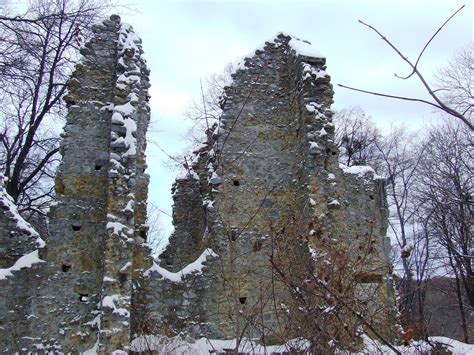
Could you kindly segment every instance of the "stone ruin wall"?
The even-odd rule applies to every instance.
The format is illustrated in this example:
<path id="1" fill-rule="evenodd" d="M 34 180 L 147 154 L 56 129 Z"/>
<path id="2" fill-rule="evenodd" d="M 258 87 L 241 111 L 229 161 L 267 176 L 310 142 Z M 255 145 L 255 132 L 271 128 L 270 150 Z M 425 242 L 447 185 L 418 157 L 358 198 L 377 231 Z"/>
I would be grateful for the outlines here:
<path id="1" fill-rule="evenodd" d="M 5 299 L 20 303 L 24 310 L 15 314 L 16 320 L 1 319 L 0 328 L 1 348 L 4 352 L 53 350 L 71 352 L 98 352 L 127 351 L 136 320 L 143 317 L 143 308 L 136 303 L 144 301 L 141 287 L 143 271 L 151 266 L 150 252 L 146 244 L 146 208 L 148 177 L 145 173 L 145 135 L 150 117 L 148 102 L 149 73 L 142 55 L 141 42 L 130 26 L 120 22 L 118 15 L 93 27 L 94 36 L 81 50 L 83 58 L 76 66 L 68 85 L 69 92 L 65 98 L 68 110 L 61 148 L 62 161 L 58 170 L 55 186 L 57 201 L 51 208 L 49 219 L 49 236 L 45 247 L 39 250 L 40 261 L 31 268 L 23 269 L 0 281 L 4 283 L 1 292 Z M 22 299 L 14 300 L 10 295 L 20 294 Z"/>
<path id="2" fill-rule="evenodd" d="M 393 294 L 389 273 L 389 240 L 386 236 L 388 212 L 383 180 L 376 177 L 371 168 L 343 169 L 338 164 L 338 149 L 334 141 L 334 126 L 331 121 L 332 87 L 329 76 L 325 71 L 325 58 L 300 55 L 290 45 L 298 40 L 282 34 L 268 43 L 251 58 L 245 58 L 245 67 L 233 74 L 233 84 L 226 88 L 222 105 L 223 113 L 219 124 L 208 133 L 209 140 L 196 150 L 193 162 L 186 173 L 177 180 L 173 188 L 175 231 L 167 248 L 160 257 L 161 264 L 154 266 L 153 288 L 157 290 L 154 311 L 160 329 L 170 336 L 183 331 L 194 336 L 207 336 L 211 338 L 233 338 L 246 326 L 245 336 L 258 338 L 267 332 L 267 340 L 273 336 L 271 329 L 278 330 L 278 318 L 284 319 L 277 308 L 288 299 L 284 288 L 277 285 L 275 292 L 274 273 L 268 259 L 272 252 L 272 233 L 298 220 L 298 230 L 285 238 L 295 238 L 297 233 L 310 233 L 310 225 L 317 224 L 321 235 L 339 240 L 349 245 L 372 229 L 375 251 L 360 278 L 360 297 L 380 297 L 390 311 L 377 314 L 378 321 L 390 338 L 395 336 L 389 326 L 395 322 Z M 201 274 L 191 274 L 182 269 L 203 255 L 207 258 Z M 308 241 L 309 247 L 318 251 L 318 240 L 314 237 Z M 257 308 L 262 315 L 262 320 L 249 322 Z M 178 281 L 168 271 L 181 275 Z M 207 252 L 209 247 L 215 254 Z"/>
<path id="3" fill-rule="evenodd" d="M 275 302 L 286 302 L 288 296 L 282 285 L 274 287 L 272 268 L 268 261 L 273 247 L 274 231 L 298 221 L 298 233 L 309 233 L 310 223 L 317 223 L 321 233 L 346 243 L 367 232 L 367 223 L 372 221 L 376 252 L 361 284 L 361 294 L 372 288 L 389 303 L 393 298 L 387 276 L 389 244 L 385 236 L 387 212 L 383 182 L 369 169 L 356 171 L 339 167 L 330 108 L 333 93 L 324 58 L 301 55 L 291 47 L 298 40 L 282 34 L 245 61 L 245 65 L 233 75 L 233 84 L 225 89 L 222 119 L 207 133 L 208 139 L 197 151 L 185 174 L 177 180 L 173 188 L 175 231 L 158 263 L 153 261 L 146 243 L 146 206 L 148 177 L 145 173 L 145 134 L 149 119 L 148 94 L 148 73 L 138 37 L 116 15 L 93 28 L 95 36 L 81 51 L 84 57 L 69 82 L 68 113 L 61 149 L 63 157 L 56 181 L 57 202 L 50 212 L 50 236 L 44 245 L 34 232 L 20 228 L 7 212 L 0 216 L 1 231 L 11 231 L 1 237 L 2 268 L 9 267 L 18 256 L 30 253 L 37 256 L 30 268 L 12 271 L 12 275 L 2 279 L 0 310 L 5 316 L 0 319 L 1 349 L 5 352 L 43 349 L 81 352 L 90 349 L 104 353 L 116 350 L 127 351 L 130 340 L 137 335 L 150 333 L 172 335 L 183 332 L 194 337 L 234 338 L 237 331 L 251 337 L 267 333 L 267 341 L 279 341 L 269 329 L 277 329 L 282 310 L 274 308 Z M 256 306 L 260 308 L 261 321 L 246 324 Z M 394 321 L 392 315 L 384 315 L 383 326 Z M 317 250 L 317 240 L 308 240 L 309 246 Z"/>

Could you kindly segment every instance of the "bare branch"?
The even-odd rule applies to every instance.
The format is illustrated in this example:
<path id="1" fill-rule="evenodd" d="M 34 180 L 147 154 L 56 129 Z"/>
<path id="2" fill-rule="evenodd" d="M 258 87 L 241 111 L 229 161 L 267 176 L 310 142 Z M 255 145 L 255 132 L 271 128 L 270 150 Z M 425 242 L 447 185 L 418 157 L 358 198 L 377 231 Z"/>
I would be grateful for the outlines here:
<path id="1" fill-rule="evenodd" d="M 461 113 L 445 104 L 436 94 L 437 90 L 432 89 L 418 68 L 418 64 L 425 50 L 435 37 L 452 18 L 464 8 L 463 5 L 442 24 L 425 45 L 419 55 L 415 64 L 405 55 L 385 36 L 376 28 L 360 20 L 359 22 L 373 31 L 396 52 L 399 57 L 409 65 L 412 71 L 410 74 L 405 77 L 396 76 L 402 79 L 409 79 L 415 73 L 428 93 L 433 98 L 434 102 L 421 99 L 387 94 L 377 92 L 358 89 L 339 84 L 337 84 L 341 87 L 360 92 L 389 98 L 423 103 L 434 107 L 462 121 L 472 131 L 474 130 L 474 126 L 470 121 L 470 119 Z"/>
<path id="2" fill-rule="evenodd" d="M 441 107 L 429 101 L 422 99 L 407 97 L 388 94 L 365 90 L 347 86 L 342 84 L 336 84 L 340 87 L 348 89 L 359 92 L 366 93 L 372 95 L 390 98 L 408 101 L 425 103 L 426 104 L 430 105 L 439 109 L 443 109 Z"/>

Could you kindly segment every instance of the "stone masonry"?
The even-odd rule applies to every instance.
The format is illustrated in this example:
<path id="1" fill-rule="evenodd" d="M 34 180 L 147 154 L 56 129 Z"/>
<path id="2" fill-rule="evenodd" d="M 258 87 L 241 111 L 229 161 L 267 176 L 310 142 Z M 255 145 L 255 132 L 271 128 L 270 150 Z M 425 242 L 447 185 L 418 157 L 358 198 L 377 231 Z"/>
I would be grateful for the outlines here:
<path id="1" fill-rule="evenodd" d="M 0 335 L 0 352 L 15 352 L 20 350 L 20 337 L 28 334 L 30 307 L 33 288 L 39 284 L 37 271 L 42 270 L 43 263 L 39 256 L 39 250 L 46 245 L 36 231 L 20 216 L 15 205 L 3 186 L 4 177 L 0 175 L 0 288 Z"/>
<path id="2" fill-rule="evenodd" d="M 46 246 L 39 252 L 41 270 L 31 268 L 22 270 L 6 280 L 16 284 L 24 283 L 18 278 L 26 273 L 34 280 L 27 285 L 27 300 L 23 306 L 28 310 L 16 314 L 14 337 L 8 337 L 9 330 L 2 334 L 2 350 L 8 353 L 14 351 L 59 351 L 77 353 L 89 350 L 93 353 L 127 352 L 132 335 L 131 315 L 134 302 L 139 298 L 140 288 L 134 287 L 141 282 L 142 267 L 150 268 L 151 263 L 138 258 L 148 258 L 149 251 L 146 245 L 146 206 L 148 177 L 145 173 L 145 135 L 150 116 L 148 101 L 149 73 L 142 55 L 141 42 L 130 26 L 120 22 L 118 15 L 93 27 L 94 36 L 81 50 L 83 57 L 68 83 L 69 92 L 65 98 L 68 110 L 61 148 L 62 160 L 56 178 L 56 202 L 50 211 L 49 236 Z"/>
<path id="3" fill-rule="evenodd" d="M 392 327 L 396 322 L 388 256 L 389 244 L 386 234 L 388 213 L 383 181 L 368 167 L 339 167 L 330 108 L 333 100 L 333 92 L 324 57 L 314 51 L 308 42 L 283 34 L 268 42 L 235 71 L 232 84 L 225 88 L 221 103 L 222 116 L 206 133 L 208 139 L 195 152 L 192 160 L 173 185 L 175 231 L 159 260 L 153 260 L 147 245 L 146 205 L 148 184 L 145 158 L 146 132 L 150 116 L 148 101 L 149 76 L 139 38 L 117 15 L 93 27 L 94 36 L 81 51 L 83 57 L 68 83 L 69 91 L 65 99 L 68 111 L 61 147 L 62 160 L 56 178 L 56 201 L 50 210 L 49 237 L 45 243 L 20 216 L 2 188 L 0 192 L 0 294 L 0 352 L 128 353 L 131 340 L 143 334 L 182 335 L 223 339 L 244 337 L 259 338 L 265 344 L 282 343 L 300 334 L 288 315 L 299 310 L 292 302 L 289 291 L 275 273 L 275 262 L 279 259 L 295 279 L 324 272 L 314 257 L 327 239 L 354 252 L 346 262 L 357 264 L 361 240 L 371 240 L 363 267 L 352 275 L 357 284 L 354 295 L 368 304 L 384 305 L 383 310 L 374 310 L 372 315 L 378 330 L 392 340 L 395 336 Z M 308 270 L 301 269 L 306 261 L 312 267 Z M 348 320 L 350 326 L 356 329 L 357 322 Z"/>
<path id="4" fill-rule="evenodd" d="M 233 82 L 225 91 L 222 101 L 223 116 L 207 135 L 209 139 L 195 151 L 193 161 L 173 187 L 175 231 L 168 246 L 151 270 L 151 283 L 156 291 L 153 311 L 159 327 L 167 336 L 183 332 L 196 337 L 229 338 L 243 336 L 282 343 L 287 340 L 282 335 L 282 306 L 289 300 L 285 290 L 277 281 L 270 261 L 274 256 L 278 231 L 287 230 L 284 241 L 291 244 L 291 239 L 302 233 L 308 235 L 306 254 L 319 249 L 320 238 L 331 238 L 349 246 L 360 238 L 370 235 L 373 247 L 366 267 L 356 275 L 360 298 L 377 299 L 386 306 L 382 312 L 376 311 L 381 332 L 392 338 L 396 337 L 390 325 L 395 324 L 394 305 L 388 256 L 389 240 L 386 236 L 388 212 L 383 180 L 377 177 L 370 167 L 339 167 L 330 108 L 333 93 L 329 75 L 325 71 L 325 58 L 312 52 L 308 43 L 281 33 L 252 56 L 233 75 Z M 299 265 L 293 265 L 295 275 Z"/>

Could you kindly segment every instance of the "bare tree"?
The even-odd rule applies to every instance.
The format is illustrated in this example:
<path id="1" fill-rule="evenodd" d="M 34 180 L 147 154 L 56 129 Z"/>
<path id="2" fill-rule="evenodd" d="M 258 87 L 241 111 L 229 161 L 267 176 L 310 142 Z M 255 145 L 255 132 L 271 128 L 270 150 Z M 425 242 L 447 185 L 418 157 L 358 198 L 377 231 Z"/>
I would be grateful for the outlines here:
<path id="1" fill-rule="evenodd" d="M 432 99 L 432 101 L 414 97 L 410 97 L 399 95 L 394 95 L 355 88 L 340 84 L 338 86 L 352 90 L 373 95 L 395 99 L 422 103 L 435 108 L 460 121 L 468 127 L 471 131 L 474 130 L 474 125 L 471 119 L 472 108 L 466 111 L 466 107 L 458 106 L 456 102 L 445 101 L 436 88 L 429 84 L 425 76 L 420 70 L 418 65 L 424 52 L 436 36 L 451 19 L 465 7 L 464 4 L 446 20 L 438 29 L 427 42 L 417 57 L 416 61 L 412 61 L 407 56 L 384 35 L 377 29 L 369 24 L 359 20 L 360 23 L 372 30 L 395 51 L 398 56 L 409 65 L 411 72 L 405 76 L 400 76 L 396 74 L 396 77 L 405 80 L 409 79 L 413 76 L 417 77 L 420 81 L 423 87 Z M 472 62 L 467 66 L 472 68 Z"/>
<path id="2" fill-rule="evenodd" d="M 403 128 L 392 128 L 391 132 L 376 142 L 382 163 L 380 172 L 387 180 L 387 193 L 391 214 L 389 221 L 391 233 L 397 243 L 398 255 L 395 256 L 395 264 L 402 265 L 403 271 L 398 287 L 401 296 L 399 306 L 404 319 L 405 328 L 412 330 L 415 336 L 424 338 L 426 335 L 424 318 L 422 314 L 424 302 L 424 280 L 429 276 L 428 269 L 430 240 L 421 231 L 416 219 L 418 211 L 414 196 L 414 188 L 423 153 L 423 147 L 416 139 L 416 134 L 410 134 Z"/>
<path id="3" fill-rule="evenodd" d="M 463 289 L 467 295 L 469 306 L 474 308 L 474 271 L 473 267 L 474 249 L 472 238 L 474 211 L 473 207 L 474 201 L 473 167 L 474 143 L 471 132 L 466 126 L 446 123 L 440 127 L 434 127 L 427 132 L 426 145 L 420 167 L 417 188 L 417 192 L 420 208 L 423 214 L 423 221 L 428 227 L 429 238 L 436 242 L 444 251 L 445 264 L 450 270 L 456 281 L 456 293 L 461 313 L 465 342 L 469 341 L 467 319 L 468 312 L 464 303 Z"/>
<path id="4" fill-rule="evenodd" d="M 436 85 L 441 96 L 444 101 L 467 118 L 471 123 L 474 110 L 474 59 L 473 54 L 474 46 L 471 42 L 467 47 L 463 48 L 449 63 L 445 68 L 440 69 L 436 78 Z"/>
<path id="5" fill-rule="evenodd" d="M 235 71 L 238 65 L 231 62 L 226 65 L 221 73 L 214 73 L 205 80 L 205 84 L 203 85 L 202 81 L 200 82 L 201 92 L 201 96 L 199 100 L 193 101 L 186 111 L 185 114 L 187 118 L 195 122 L 194 126 L 189 131 L 187 135 L 194 144 L 202 142 L 203 139 L 202 134 L 204 131 L 208 140 L 212 134 L 211 128 L 213 127 L 214 123 L 218 122 L 222 113 L 221 104 L 223 99 L 224 87 L 228 85 L 232 82 L 232 75 Z"/>
<path id="6" fill-rule="evenodd" d="M 165 248 L 167 241 L 167 237 L 163 228 L 162 214 L 167 214 L 162 210 L 155 204 L 148 200 L 147 205 L 147 214 L 148 236 L 148 243 L 152 251 L 152 255 L 157 255 Z"/>
<path id="7" fill-rule="evenodd" d="M 64 107 L 61 100 L 67 89 L 66 83 L 73 66 L 78 57 L 78 50 L 84 38 L 88 35 L 90 25 L 102 15 L 103 11 L 110 8 L 109 3 L 92 0 L 38 0 L 33 2 L 25 13 L 11 17 L 0 14 L 0 97 L 2 101 L 0 133 L 0 168 L 8 180 L 6 187 L 8 192 L 23 211 L 28 210 L 42 213 L 44 205 L 52 198 L 52 180 L 58 149 L 58 130 L 56 126 L 60 117 L 64 115 Z"/>
<path id="8" fill-rule="evenodd" d="M 340 151 L 339 159 L 341 163 L 348 166 L 357 165 L 369 165 L 373 167 L 378 171 L 380 163 L 379 154 L 377 147 L 377 143 L 380 139 L 381 135 L 370 117 L 359 107 L 351 107 L 336 112 L 333 118 L 334 123 L 336 127 L 335 141 Z"/>

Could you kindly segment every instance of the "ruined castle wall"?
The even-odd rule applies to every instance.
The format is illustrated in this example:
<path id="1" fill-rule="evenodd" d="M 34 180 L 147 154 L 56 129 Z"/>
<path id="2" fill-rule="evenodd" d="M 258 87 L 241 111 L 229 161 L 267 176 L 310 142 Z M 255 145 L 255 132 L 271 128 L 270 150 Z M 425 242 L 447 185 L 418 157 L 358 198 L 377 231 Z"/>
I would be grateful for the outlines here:
<path id="1" fill-rule="evenodd" d="M 133 332 L 130 321 L 133 307 L 132 302 L 134 295 L 133 287 L 140 288 L 139 279 L 147 257 L 143 251 L 150 251 L 143 245 L 146 241 L 146 206 L 148 178 L 144 171 L 146 167 L 144 154 L 145 146 L 145 135 L 150 115 L 148 104 L 149 73 L 142 55 L 141 41 L 128 24 L 122 24 L 118 32 L 116 77 L 115 84 L 115 96 L 113 100 L 112 127 L 110 146 L 110 168 L 108 172 L 108 186 L 105 248 L 104 279 L 102 291 L 101 339 L 100 350 L 107 353 L 119 349 L 125 350 Z M 134 317 L 141 316 L 139 311 Z"/>
<path id="2" fill-rule="evenodd" d="M 283 34 L 269 42 L 233 74 L 233 84 L 225 89 L 221 119 L 207 133 L 208 140 L 198 149 L 173 187 L 175 231 L 159 261 L 152 261 L 147 243 L 146 206 L 148 180 L 144 150 L 150 111 L 148 105 L 148 72 L 139 39 L 128 25 L 121 23 L 117 15 L 92 28 L 95 35 L 81 51 L 84 56 L 68 84 L 68 115 L 61 145 L 62 160 L 56 180 L 57 201 L 50 213 L 50 238 L 46 247 L 29 228 L 19 228 L 7 205 L 0 217 L 0 227 L 9 228 L 13 233 L 1 235 L 0 251 L 5 257 L 0 274 L 1 295 L 6 299 L 0 305 L 0 331 L 16 337 L 2 337 L 2 349 L 11 350 L 111 353 L 128 351 L 130 340 L 141 334 L 186 334 L 196 337 L 222 338 L 259 337 L 266 343 L 281 343 L 299 334 L 298 324 L 286 324 L 286 313 L 291 306 L 287 288 L 278 281 L 271 262 L 282 259 L 291 276 L 301 280 L 319 273 L 321 268 L 313 259 L 326 240 L 352 250 L 343 266 L 357 264 L 360 250 L 365 252 L 362 266 L 351 275 L 359 285 L 356 296 L 369 302 L 393 299 L 387 275 L 387 211 L 383 181 L 368 167 L 349 168 L 339 167 L 330 108 L 333 92 L 323 56 L 308 50 L 308 43 Z M 392 322 L 393 314 L 380 312 L 378 321 L 381 328 Z M 357 322 L 348 320 L 355 332 Z"/>
<path id="3" fill-rule="evenodd" d="M 150 115 L 148 104 L 149 73 L 142 55 L 141 42 L 130 26 L 120 22 L 119 16 L 111 16 L 110 20 L 106 20 L 92 28 L 94 36 L 81 50 L 83 57 L 68 83 L 68 93 L 65 97 L 68 113 L 60 151 L 62 158 L 56 178 L 56 202 L 51 206 L 48 245 L 38 253 L 42 260 L 41 269 L 33 268 L 26 274 L 22 296 L 28 299 L 27 322 L 21 313 L 14 316 L 18 329 L 23 336 L 17 344 L 28 351 L 100 352 L 127 351 L 133 332 L 131 318 L 132 308 L 136 308 L 135 317 L 140 318 L 143 313 L 141 305 L 147 300 L 141 295 L 143 271 L 152 265 L 146 240 L 146 204 L 148 180 L 145 158 L 145 135 Z M 9 297 L 10 304 L 17 302 Z"/>
<path id="4" fill-rule="evenodd" d="M 68 83 L 69 92 L 65 99 L 68 106 L 68 115 L 61 145 L 62 161 L 57 172 L 56 183 L 57 203 L 50 208 L 50 236 L 44 257 L 48 262 L 48 279 L 42 287 L 39 300 L 34 302 L 33 309 L 40 325 L 42 341 L 52 346 L 82 350 L 92 348 L 97 339 L 94 320 L 99 312 L 97 305 L 101 303 L 101 293 L 104 274 L 104 258 L 106 230 L 107 198 L 111 120 L 111 112 L 108 106 L 113 100 L 114 94 L 116 55 L 116 41 L 119 24 L 111 20 L 102 25 L 98 25 L 93 28 L 95 35 L 82 51 L 84 58 L 78 65 Z"/>
<path id="5" fill-rule="evenodd" d="M 154 302 L 159 326 L 165 329 L 183 330 L 194 336 L 206 335 L 212 338 L 235 338 L 243 331 L 248 336 L 272 335 L 271 328 L 277 331 L 280 305 L 286 298 L 285 290 L 276 282 L 269 259 L 275 251 L 275 238 L 283 236 L 288 244 L 301 233 L 308 235 L 308 247 L 318 251 L 318 237 L 326 236 L 350 245 L 357 235 L 365 236 L 371 227 L 376 243 L 369 270 L 377 269 L 377 275 L 368 275 L 380 283 L 387 270 L 383 237 L 386 230 L 386 207 L 382 184 L 372 173 L 344 171 L 339 166 L 330 108 L 333 93 L 329 75 L 325 71 L 325 58 L 305 52 L 306 43 L 282 34 L 245 61 L 245 69 L 235 72 L 231 87 L 226 87 L 221 120 L 207 143 L 196 152 L 196 162 L 174 186 L 174 221 L 176 230 L 167 249 L 160 258 L 162 263 L 150 269 L 150 277 L 158 293 Z M 187 264 L 196 259 L 205 248 L 210 248 L 219 258 L 208 260 L 196 274 L 187 274 L 177 282 L 169 275 L 169 271 L 179 274 Z M 185 205 L 184 200 L 191 200 L 192 209 Z M 317 227 L 318 233 L 309 231 Z M 190 218 L 187 214 L 197 212 Z"/>
<path id="6" fill-rule="evenodd" d="M 7 193 L 3 185 L 5 179 L 0 174 L 0 286 L 0 353 L 12 353 L 22 351 L 22 337 L 28 335 L 31 297 L 35 294 L 41 280 L 44 263 L 39 257 L 38 249 L 44 248 L 45 244 L 38 234 L 20 215 L 12 199 Z"/>
<path id="7" fill-rule="evenodd" d="M 272 232 L 288 224 L 293 217 L 310 216 L 307 188 L 308 175 L 305 171 L 305 160 L 310 154 L 306 133 L 308 124 L 305 120 L 314 121 L 314 112 L 306 110 L 306 103 L 312 100 L 326 110 L 332 101 L 332 89 L 327 75 L 321 75 L 327 85 L 317 85 L 309 97 L 301 98 L 301 80 L 304 75 L 301 58 L 290 52 L 289 37 L 282 35 L 273 42 L 269 42 L 251 58 L 246 58 L 245 70 L 238 70 L 233 76 L 233 85 L 226 88 L 222 119 L 211 140 L 198 154 L 198 160 L 204 160 L 205 164 L 197 164 L 185 180 L 177 181 L 174 196 L 185 196 L 187 191 L 192 191 L 196 205 L 206 205 L 205 218 L 193 225 L 206 223 L 205 237 L 195 234 L 219 255 L 220 260 L 208 263 L 201 276 L 195 276 L 192 291 L 200 294 L 191 301 L 200 304 L 196 313 L 188 313 L 188 299 L 175 297 L 172 301 L 165 293 L 161 293 L 163 306 L 170 304 L 175 312 L 182 313 L 187 322 L 167 324 L 168 328 L 182 329 L 187 323 L 192 325 L 191 333 L 195 335 L 198 328 L 201 333 L 205 327 L 208 336 L 219 338 L 235 337 L 239 327 L 243 327 L 245 317 L 263 305 L 262 321 L 246 334 L 261 334 L 263 328 L 275 329 L 274 298 L 274 289 L 271 266 L 268 261 L 272 250 Z M 178 258 L 187 245 L 198 242 L 178 234 L 179 229 L 191 227 L 182 224 L 183 220 L 175 220 L 176 231 L 169 247 L 161 257 L 162 261 L 169 261 L 171 255 Z M 195 285 L 207 279 L 211 274 L 214 278 L 211 287 L 201 289 Z M 319 60 L 311 69 L 318 74 L 324 64 L 324 60 Z M 190 211 L 178 204 L 179 200 L 175 197 L 175 210 Z M 173 288 L 168 279 L 165 289 Z M 196 186 L 193 190 L 179 187 Z M 166 262 L 160 265 L 168 268 Z"/>

